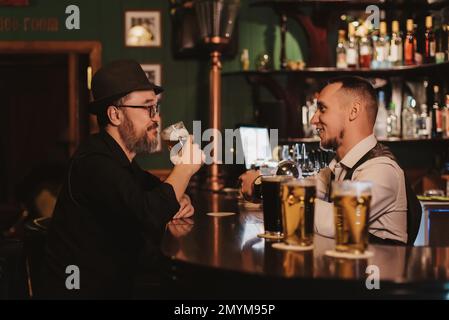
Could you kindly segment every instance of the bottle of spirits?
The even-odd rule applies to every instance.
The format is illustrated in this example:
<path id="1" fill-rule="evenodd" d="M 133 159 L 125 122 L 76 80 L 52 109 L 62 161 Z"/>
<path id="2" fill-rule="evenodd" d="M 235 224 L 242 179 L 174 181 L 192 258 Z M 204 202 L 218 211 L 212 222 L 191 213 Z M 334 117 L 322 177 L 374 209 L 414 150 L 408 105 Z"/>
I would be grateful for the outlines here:
<path id="1" fill-rule="evenodd" d="M 416 100 L 412 96 L 408 96 L 402 112 L 402 136 L 404 139 L 417 138 L 417 114 L 415 111 L 416 104 Z"/>
<path id="2" fill-rule="evenodd" d="M 427 109 L 427 105 L 425 104 L 421 104 L 420 110 L 420 114 L 419 114 L 417 123 L 418 135 L 421 138 L 428 138 L 430 137 L 430 133 L 431 121 L 429 115 L 428 117 Z"/>
<path id="3" fill-rule="evenodd" d="M 346 42 L 346 34 L 345 30 L 339 30 L 338 33 L 338 42 L 336 50 L 336 67 L 339 68 L 346 68 L 348 67 L 347 63 Z"/>
<path id="4" fill-rule="evenodd" d="M 372 59 L 372 47 L 370 39 L 368 36 L 364 36 L 361 40 L 360 47 L 360 67 L 363 68 L 370 68 Z"/>
<path id="5" fill-rule="evenodd" d="M 389 60 L 392 66 L 399 66 L 403 64 L 403 42 L 401 36 L 399 32 L 399 22 L 396 20 L 392 22 L 392 33 L 390 43 L 390 49 Z"/>
<path id="6" fill-rule="evenodd" d="M 387 35 L 387 25 L 385 21 L 381 21 L 380 26 L 379 35 L 374 39 L 373 37 L 374 49 L 374 57 L 372 65 L 373 68 L 388 68 L 390 64 L 389 63 L 389 51 L 390 43 L 389 39 Z"/>
<path id="7" fill-rule="evenodd" d="M 378 111 L 375 124 L 375 136 L 379 139 L 387 138 L 387 123 L 388 113 L 386 109 L 385 100 L 385 96 L 383 91 L 380 91 L 378 101 L 379 99 Z"/>
<path id="8" fill-rule="evenodd" d="M 446 40 L 445 33 L 446 33 L 445 29 L 445 25 L 441 25 L 436 29 L 435 33 L 436 45 L 435 62 L 438 63 L 442 63 L 444 62 L 446 58 L 445 47 L 444 41 Z"/>
<path id="9" fill-rule="evenodd" d="M 443 134 L 442 114 L 442 110 L 440 108 L 439 90 L 439 86 L 434 85 L 433 89 L 434 97 L 433 101 L 431 119 L 432 117 L 432 124 L 431 137 L 434 138 L 441 138 Z"/>
<path id="10" fill-rule="evenodd" d="M 414 33 L 414 29 L 413 20 L 411 19 L 407 19 L 406 27 L 407 33 L 405 40 L 404 47 L 404 59 L 405 65 L 411 65 L 415 64 L 415 52 L 416 38 Z"/>
<path id="11" fill-rule="evenodd" d="M 388 115 L 387 120 L 387 133 L 388 137 L 399 137 L 400 134 L 399 129 L 398 117 L 397 117 L 395 109 L 395 104 L 391 101 L 389 105 Z"/>
<path id="12" fill-rule="evenodd" d="M 346 51 L 346 57 L 347 67 L 350 68 L 358 68 L 359 57 L 358 42 L 356 37 L 355 36 L 355 27 L 353 23 L 349 23 L 348 26 L 348 41 Z"/>
<path id="13" fill-rule="evenodd" d="M 436 47 L 436 42 L 435 35 L 433 31 L 433 23 L 432 16 L 427 16 L 425 20 L 426 31 L 425 32 L 425 43 L 424 58 L 424 62 L 427 63 L 434 63 L 435 61 Z"/>
<path id="14" fill-rule="evenodd" d="M 447 94 L 445 98 L 445 104 L 443 108 L 443 136 L 448 139 L 449 135 L 449 94 Z"/>
<path id="15" fill-rule="evenodd" d="M 241 66 L 243 71 L 245 71 L 249 70 L 250 62 L 249 58 L 249 54 L 248 49 L 243 49 L 241 56 Z"/>

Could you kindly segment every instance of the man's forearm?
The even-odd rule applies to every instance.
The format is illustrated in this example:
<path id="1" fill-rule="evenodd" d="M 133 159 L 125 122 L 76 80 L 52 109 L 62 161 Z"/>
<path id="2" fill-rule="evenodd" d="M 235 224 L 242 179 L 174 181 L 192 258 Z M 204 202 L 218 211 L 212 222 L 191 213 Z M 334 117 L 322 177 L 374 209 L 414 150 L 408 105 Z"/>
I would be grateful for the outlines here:
<path id="1" fill-rule="evenodd" d="M 176 195 L 177 200 L 180 201 L 181 198 L 183 194 L 184 194 L 187 187 L 190 179 L 192 175 L 190 174 L 188 170 L 184 170 L 179 166 L 175 166 L 169 176 L 165 181 L 165 183 L 171 184 L 173 188 Z"/>

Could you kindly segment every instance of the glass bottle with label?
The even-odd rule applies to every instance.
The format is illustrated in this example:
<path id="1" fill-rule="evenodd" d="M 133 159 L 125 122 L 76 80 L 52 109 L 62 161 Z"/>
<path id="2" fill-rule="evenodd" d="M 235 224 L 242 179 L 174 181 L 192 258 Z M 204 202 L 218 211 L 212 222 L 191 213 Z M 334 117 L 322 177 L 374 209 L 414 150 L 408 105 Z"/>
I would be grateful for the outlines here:
<path id="1" fill-rule="evenodd" d="M 400 133 L 399 128 L 399 124 L 395 109 L 395 104 L 392 102 L 390 102 L 389 107 L 387 121 L 387 133 L 388 137 L 399 137 Z"/>
<path id="2" fill-rule="evenodd" d="M 408 96 L 402 112 L 402 136 L 404 139 L 417 138 L 417 115 L 415 111 L 416 104 L 416 100 L 412 96 Z"/>
<path id="3" fill-rule="evenodd" d="M 428 117 L 427 109 L 427 105 L 425 104 L 421 104 L 420 109 L 420 113 L 417 120 L 417 124 L 418 136 L 421 138 L 428 138 L 430 137 L 430 133 L 431 121 L 429 115 Z"/>
<path id="4" fill-rule="evenodd" d="M 404 59 L 405 65 L 411 65 L 415 64 L 415 39 L 413 20 L 411 19 L 407 19 L 406 27 L 407 29 L 407 34 L 405 39 L 404 48 Z"/>
<path id="5" fill-rule="evenodd" d="M 432 119 L 432 124 L 431 137 L 434 138 L 438 138 L 442 137 L 443 132 L 442 119 L 442 111 L 440 108 L 439 90 L 439 86 L 434 86 L 433 89 L 434 97 L 433 101 L 431 117 Z"/>
<path id="6" fill-rule="evenodd" d="M 376 118 L 375 126 L 374 130 L 375 132 L 375 136 L 378 138 L 386 138 L 387 136 L 387 123 L 388 113 L 386 109 L 385 100 L 385 96 L 383 91 L 380 91 L 378 101 L 379 101 L 377 117 Z"/>
<path id="7" fill-rule="evenodd" d="M 389 52 L 390 42 L 387 33 L 387 25 L 385 21 L 381 21 L 380 26 L 379 35 L 375 39 L 375 41 L 373 37 L 374 49 L 374 53 L 373 65 L 372 63 L 373 68 L 388 68 L 390 65 L 389 60 L 389 56 L 388 58 Z"/>
<path id="8" fill-rule="evenodd" d="M 433 31 L 433 23 L 432 16 L 427 16 L 425 22 L 426 29 L 425 34 L 425 43 L 424 58 L 424 62 L 427 63 L 435 63 L 436 45 L 435 35 Z"/>
<path id="9" fill-rule="evenodd" d="M 390 60 L 391 65 L 395 66 L 399 66 L 403 64 L 403 43 L 402 38 L 399 31 L 399 22 L 396 20 L 392 22 L 392 33 L 390 43 L 389 62 Z"/>
<path id="10" fill-rule="evenodd" d="M 346 34 L 345 30 L 339 30 L 338 33 L 338 42 L 336 50 L 336 67 L 339 68 L 347 68 L 347 64 L 346 43 Z"/>
<path id="11" fill-rule="evenodd" d="M 359 56 L 360 62 L 359 64 L 361 68 L 370 68 L 373 54 L 372 51 L 372 47 L 370 39 L 368 36 L 364 36 L 361 40 L 360 47 L 360 52 Z"/>
<path id="12" fill-rule="evenodd" d="M 359 54 L 357 38 L 355 36 L 355 27 L 353 23 L 349 23 L 348 26 L 348 41 L 346 51 L 346 57 L 347 67 L 350 68 L 358 68 L 359 58 Z"/>
<path id="13" fill-rule="evenodd" d="M 448 136 L 449 138 L 449 94 L 447 94 L 445 98 L 445 105 L 444 105 L 442 113 L 443 113 L 443 136 L 447 138 Z"/>

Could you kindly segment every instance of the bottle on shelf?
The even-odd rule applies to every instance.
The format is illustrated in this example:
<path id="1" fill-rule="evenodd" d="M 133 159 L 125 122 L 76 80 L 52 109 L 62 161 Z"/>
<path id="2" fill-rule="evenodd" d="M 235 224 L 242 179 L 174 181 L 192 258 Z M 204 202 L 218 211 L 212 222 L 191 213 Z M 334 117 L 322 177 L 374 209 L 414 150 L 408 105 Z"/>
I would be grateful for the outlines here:
<path id="1" fill-rule="evenodd" d="M 359 53 L 360 62 L 359 64 L 360 68 L 367 68 L 371 67 L 371 62 L 373 55 L 373 47 L 372 49 L 370 38 L 366 35 L 364 35 L 361 40 L 360 43 L 360 55 Z"/>
<path id="2" fill-rule="evenodd" d="M 435 62 L 438 63 L 443 63 L 446 59 L 446 51 L 445 53 L 446 48 L 445 41 L 447 40 L 446 35 L 446 27 L 445 25 L 441 25 L 436 29 L 435 34 L 436 43 Z"/>
<path id="3" fill-rule="evenodd" d="M 347 63 L 346 44 L 346 34 L 345 30 L 339 30 L 338 33 L 338 42 L 336 50 L 336 67 L 339 68 L 346 68 L 348 67 Z"/>
<path id="4" fill-rule="evenodd" d="M 423 138 L 429 138 L 430 136 L 431 120 L 427 112 L 427 105 L 425 104 L 421 104 L 420 109 L 420 113 L 418 117 L 417 122 L 418 137 Z"/>
<path id="5" fill-rule="evenodd" d="M 386 109 L 385 100 L 385 96 L 383 91 L 380 91 L 378 101 L 379 101 L 377 117 L 376 116 L 375 129 L 374 127 L 375 132 L 375 136 L 378 138 L 387 138 L 387 123 L 388 113 Z"/>
<path id="6" fill-rule="evenodd" d="M 389 57 L 390 45 L 390 41 L 387 34 L 387 25 L 385 21 L 381 21 L 380 26 L 379 35 L 374 39 L 373 37 L 374 49 L 374 56 L 372 64 L 372 68 L 388 68 L 390 65 Z"/>
<path id="7" fill-rule="evenodd" d="M 355 27 L 353 23 L 349 23 L 348 26 L 348 39 L 346 51 L 346 57 L 347 67 L 350 68 L 358 68 L 359 59 L 359 55 L 358 44 L 357 39 L 355 35 Z"/>
<path id="8" fill-rule="evenodd" d="M 433 101 L 431 118 L 432 118 L 431 137 L 434 138 L 441 138 L 443 134 L 442 114 L 442 110 L 440 108 L 439 90 L 439 86 L 435 85 L 433 88 L 434 97 Z"/>
<path id="9" fill-rule="evenodd" d="M 390 137 L 399 137 L 400 135 L 399 124 L 397 114 L 396 116 L 395 106 L 394 102 L 390 101 L 389 106 L 387 121 L 387 136 Z"/>
<path id="10" fill-rule="evenodd" d="M 427 63 L 434 63 L 435 61 L 436 47 L 436 42 L 435 35 L 433 31 L 433 21 L 432 16 L 427 16 L 425 20 L 425 28 L 426 26 L 425 35 L 425 43 L 424 58 L 424 62 Z"/>
<path id="11" fill-rule="evenodd" d="M 404 45 L 404 61 L 405 65 L 414 65 L 415 63 L 416 38 L 414 33 L 414 29 L 413 20 L 411 19 L 407 19 L 406 26 L 407 33 L 405 38 Z"/>
<path id="12" fill-rule="evenodd" d="M 416 104 L 416 100 L 411 96 L 407 96 L 404 107 L 402 113 L 402 136 L 404 139 L 411 138 L 417 138 L 417 119 L 418 117 L 415 111 Z"/>
<path id="13" fill-rule="evenodd" d="M 445 60 L 448 61 L 449 61 L 449 25 L 445 24 L 443 26 L 443 31 L 444 31 L 443 35 L 444 39 L 443 38 L 443 43 L 445 54 Z"/>
<path id="14" fill-rule="evenodd" d="M 243 71 L 245 71 L 249 70 L 250 62 L 249 58 L 249 54 L 248 49 L 243 49 L 241 56 L 241 67 Z"/>
<path id="15" fill-rule="evenodd" d="M 443 137 L 448 138 L 449 136 L 449 94 L 446 94 L 445 99 L 445 105 L 444 103 L 442 114 L 443 112 Z"/>
<path id="16" fill-rule="evenodd" d="M 390 60 L 391 65 L 395 66 L 399 66 L 403 64 L 403 43 L 399 30 L 399 22 L 396 20 L 392 22 L 392 33 L 390 43 L 389 62 Z"/>

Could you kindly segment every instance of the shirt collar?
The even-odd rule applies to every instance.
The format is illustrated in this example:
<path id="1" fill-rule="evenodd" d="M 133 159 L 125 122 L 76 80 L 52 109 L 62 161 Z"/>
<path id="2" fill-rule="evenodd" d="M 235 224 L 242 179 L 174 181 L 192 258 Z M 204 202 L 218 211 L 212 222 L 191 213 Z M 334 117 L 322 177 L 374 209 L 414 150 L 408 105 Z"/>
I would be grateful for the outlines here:
<path id="1" fill-rule="evenodd" d="M 113 156 L 121 165 L 125 167 L 129 167 L 131 163 L 130 162 L 124 151 L 121 147 L 110 134 L 105 131 L 107 130 L 100 130 L 99 134 L 107 146 Z"/>
<path id="2" fill-rule="evenodd" d="M 351 149 L 340 162 L 339 162 L 334 158 L 329 164 L 329 169 L 335 174 L 335 168 L 338 163 L 340 163 L 349 169 L 353 167 L 359 160 L 377 144 L 377 140 L 373 134 L 372 134 L 362 140 Z"/>
<path id="3" fill-rule="evenodd" d="M 346 167 L 348 168 L 352 168 L 361 158 L 373 148 L 374 148 L 377 143 L 377 139 L 375 138 L 374 134 L 372 134 L 362 140 L 353 147 L 344 157 L 340 162 Z"/>

